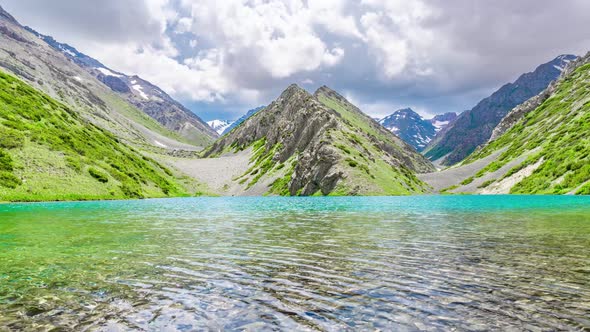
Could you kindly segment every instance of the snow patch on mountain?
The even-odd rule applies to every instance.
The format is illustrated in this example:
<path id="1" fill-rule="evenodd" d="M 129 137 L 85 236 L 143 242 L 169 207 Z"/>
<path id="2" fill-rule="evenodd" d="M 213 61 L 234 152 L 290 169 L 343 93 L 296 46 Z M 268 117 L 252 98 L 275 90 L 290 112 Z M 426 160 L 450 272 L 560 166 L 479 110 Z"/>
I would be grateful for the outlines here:
<path id="1" fill-rule="evenodd" d="M 132 85 L 132 88 L 139 93 L 140 96 L 144 99 L 149 100 L 149 96 L 144 92 L 142 86 L 137 84 L 133 84 L 135 85 Z"/>
<path id="2" fill-rule="evenodd" d="M 439 131 L 445 127 L 449 124 L 449 121 L 434 121 L 433 124 L 435 127 L 437 131 Z"/>
<path id="3" fill-rule="evenodd" d="M 99 71 L 103 74 L 107 76 L 120 77 L 122 77 L 122 75 L 114 73 L 114 72 L 106 68 L 94 68 Z"/>
<path id="4" fill-rule="evenodd" d="M 410 108 L 401 109 L 386 117 L 378 121 L 382 125 L 389 130 L 414 147 L 418 151 L 423 150 L 434 137 L 437 133 L 447 127 L 456 117 L 456 113 L 447 113 L 442 115 L 438 115 L 431 119 L 425 119 Z"/>
<path id="5" fill-rule="evenodd" d="M 231 126 L 234 122 L 235 121 L 225 120 L 219 120 L 215 119 L 217 120 L 208 121 L 207 124 L 212 128 L 219 134 L 222 135 L 225 130 Z"/>

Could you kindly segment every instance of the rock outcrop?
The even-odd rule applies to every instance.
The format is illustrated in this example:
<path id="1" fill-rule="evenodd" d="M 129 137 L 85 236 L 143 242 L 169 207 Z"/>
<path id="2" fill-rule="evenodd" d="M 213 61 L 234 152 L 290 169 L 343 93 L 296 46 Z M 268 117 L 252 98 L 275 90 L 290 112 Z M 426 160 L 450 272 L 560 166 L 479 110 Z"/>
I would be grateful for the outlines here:
<path id="1" fill-rule="evenodd" d="M 72 46 L 56 41 L 53 37 L 41 34 L 29 27 L 24 28 L 39 38 L 55 50 L 59 52 L 102 82 L 121 97 L 157 121 L 168 129 L 179 134 L 187 141 L 198 146 L 206 146 L 213 142 L 219 135 L 213 130 L 199 117 L 170 96 L 157 86 L 137 76 L 130 76 L 110 69 L 94 58 L 80 52 Z"/>
<path id="2" fill-rule="evenodd" d="M 521 75 L 514 83 L 510 83 L 503 86 L 489 97 L 485 98 L 472 109 L 461 114 L 447 130 L 440 132 L 424 150 L 424 154 L 431 160 L 443 159 L 441 164 L 449 166 L 461 161 L 469 155 L 479 146 L 489 140 L 494 129 L 507 114 L 515 107 L 535 96 L 548 87 L 551 82 L 558 78 L 568 63 L 577 57 L 571 55 L 562 55 L 553 60 L 538 67 L 532 72 Z"/>
<path id="3" fill-rule="evenodd" d="M 404 194 L 426 191 L 424 184 L 414 176 L 414 172 L 434 170 L 432 165 L 405 143 L 386 130 L 339 95 L 325 86 L 312 95 L 295 85 L 290 85 L 279 98 L 213 144 L 205 153 L 206 157 L 222 155 L 234 151 L 252 148 L 251 166 L 239 180 L 248 188 L 254 186 L 265 178 L 270 179 L 267 193 L 288 195 L 341 194 Z"/>
<path id="4" fill-rule="evenodd" d="M 528 113 L 536 109 L 550 97 L 553 95 L 557 87 L 561 82 L 564 79 L 574 71 L 577 68 L 590 62 L 590 51 L 586 56 L 577 58 L 576 60 L 569 62 L 558 79 L 559 80 L 554 81 L 543 91 L 515 108 L 509 113 L 502 120 L 494 130 L 490 138 L 489 142 L 493 141 L 499 137 L 511 128 Z"/>

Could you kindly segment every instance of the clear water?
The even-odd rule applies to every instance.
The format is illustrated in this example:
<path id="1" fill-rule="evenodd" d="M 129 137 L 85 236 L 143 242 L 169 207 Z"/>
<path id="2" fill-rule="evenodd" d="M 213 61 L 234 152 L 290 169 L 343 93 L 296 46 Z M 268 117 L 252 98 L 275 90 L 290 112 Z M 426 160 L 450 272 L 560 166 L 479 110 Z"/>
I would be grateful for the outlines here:
<path id="1" fill-rule="evenodd" d="M 55 327 L 67 330 L 300 330 L 529 330 L 536 331 L 590 329 L 590 197 L 458 196 L 375 198 L 211 198 L 107 202 L 95 202 L 0 205 L 0 330 L 50 330 Z"/>

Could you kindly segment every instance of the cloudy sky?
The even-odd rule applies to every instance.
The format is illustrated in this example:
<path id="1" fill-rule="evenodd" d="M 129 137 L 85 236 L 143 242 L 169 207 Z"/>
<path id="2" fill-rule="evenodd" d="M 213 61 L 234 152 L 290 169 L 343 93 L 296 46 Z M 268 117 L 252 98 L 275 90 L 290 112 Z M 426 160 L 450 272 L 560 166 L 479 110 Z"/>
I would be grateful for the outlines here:
<path id="1" fill-rule="evenodd" d="M 297 83 L 311 92 L 325 84 L 339 91 L 371 115 L 381 117 L 407 105 L 425 116 L 450 111 L 462 111 L 469 108 L 503 84 L 563 53 L 583 54 L 590 49 L 590 1 L 586 0 L 478 0 L 198 0 L 0 0 L 0 4 L 22 23 L 75 47 L 115 70 L 140 76 L 158 85 L 206 120 L 217 118 L 234 119 L 253 107 L 269 103 L 290 83 Z"/>

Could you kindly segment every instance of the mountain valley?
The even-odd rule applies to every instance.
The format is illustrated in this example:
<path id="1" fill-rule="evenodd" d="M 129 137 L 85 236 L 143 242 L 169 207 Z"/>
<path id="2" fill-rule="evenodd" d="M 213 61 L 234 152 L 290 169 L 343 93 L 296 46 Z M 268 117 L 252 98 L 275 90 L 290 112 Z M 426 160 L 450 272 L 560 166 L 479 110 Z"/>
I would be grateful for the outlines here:
<path id="1" fill-rule="evenodd" d="M 266 195 L 301 196 L 332 195 L 407 195 L 441 193 L 589 194 L 588 107 L 589 56 L 562 55 L 505 85 L 473 108 L 458 115 L 451 112 L 425 119 L 409 107 L 376 121 L 334 90 L 322 85 L 312 94 L 296 85 L 290 85 L 273 103 L 250 110 L 236 121 L 214 120 L 207 123 L 155 85 L 135 75 L 130 76 L 109 68 L 90 56 L 21 24 L 0 7 L 0 82 L 3 88 L 0 103 L 0 201 L 20 201 L 137 198 L 195 195 L 255 196 Z"/>

